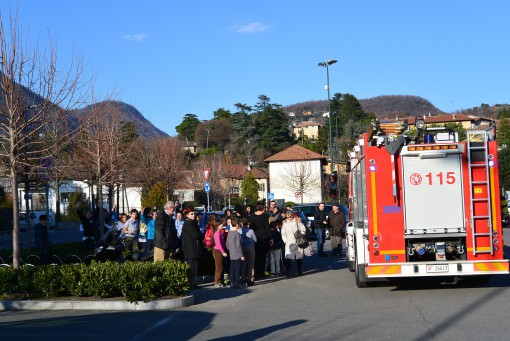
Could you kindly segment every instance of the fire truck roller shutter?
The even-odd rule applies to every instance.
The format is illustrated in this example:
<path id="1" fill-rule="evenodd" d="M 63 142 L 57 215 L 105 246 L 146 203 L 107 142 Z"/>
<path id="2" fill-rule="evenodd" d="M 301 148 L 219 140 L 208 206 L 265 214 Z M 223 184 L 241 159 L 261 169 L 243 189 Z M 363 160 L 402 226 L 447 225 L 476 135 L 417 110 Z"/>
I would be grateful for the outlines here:
<path id="1" fill-rule="evenodd" d="M 430 157 L 412 156 L 402 156 L 403 174 L 405 224 L 406 234 L 410 234 L 459 233 L 465 233 L 464 206 L 462 179 L 461 158 L 460 154 L 444 154 L 434 157 L 431 152 Z"/>

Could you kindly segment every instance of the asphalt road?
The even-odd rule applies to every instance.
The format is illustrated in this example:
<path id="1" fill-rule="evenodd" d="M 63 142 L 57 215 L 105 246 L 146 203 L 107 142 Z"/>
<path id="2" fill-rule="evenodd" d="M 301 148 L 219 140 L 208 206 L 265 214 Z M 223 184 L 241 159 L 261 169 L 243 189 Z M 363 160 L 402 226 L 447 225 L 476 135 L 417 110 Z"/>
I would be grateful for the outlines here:
<path id="1" fill-rule="evenodd" d="M 266 281 L 248 289 L 234 290 L 228 288 L 214 289 L 211 284 L 205 284 L 203 289 L 193 291 L 196 305 L 186 308 L 163 312 L 30 311 L 12 312 L 0 312 L 0 340 L 91 340 L 163 340 L 338 340 L 478 340 L 507 339 L 510 333 L 508 308 L 510 304 L 510 276 L 494 276 L 488 284 L 480 285 L 461 282 L 457 284 L 420 280 L 385 283 L 364 289 L 358 289 L 355 284 L 354 275 L 347 270 L 344 258 L 319 258 L 315 256 L 304 260 L 304 276 L 287 279 L 281 278 Z"/>

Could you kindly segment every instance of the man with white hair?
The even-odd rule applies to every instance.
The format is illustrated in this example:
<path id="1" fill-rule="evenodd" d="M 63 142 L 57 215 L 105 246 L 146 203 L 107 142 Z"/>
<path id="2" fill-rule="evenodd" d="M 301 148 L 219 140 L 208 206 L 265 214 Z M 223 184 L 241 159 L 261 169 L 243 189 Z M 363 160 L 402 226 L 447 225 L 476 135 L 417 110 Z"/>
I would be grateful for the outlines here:
<path id="1" fill-rule="evenodd" d="M 175 209 L 175 204 L 173 201 L 169 201 L 164 205 L 162 214 L 158 214 L 155 221 L 154 251 L 154 262 L 161 261 L 168 259 L 178 243 L 177 231 L 173 217 Z"/>

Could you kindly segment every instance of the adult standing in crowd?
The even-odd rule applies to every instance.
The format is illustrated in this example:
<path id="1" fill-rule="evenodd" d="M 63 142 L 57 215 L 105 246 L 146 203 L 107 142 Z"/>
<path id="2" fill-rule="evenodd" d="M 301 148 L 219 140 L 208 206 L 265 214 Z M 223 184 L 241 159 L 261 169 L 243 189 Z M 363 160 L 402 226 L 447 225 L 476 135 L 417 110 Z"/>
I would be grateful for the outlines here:
<path id="1" fill-rule="evenodd" d="M 171 254 L 177 245 L 178 241 L 177 236 L 177 231 L 175 227 L 175 222 L 173 218 L 173 214 L 175 210 L 175 205 L 173 201 L 168 201 L 163 208 L 163 212 L 157 215 L 155 222 L 154 249 L 154 262 L 161 261 L 169 259 Z"/>
<path id="2" fill-rule="evenodd" d="M 275 200 L 271 200 L 269 204 L 269 207 L 266 213 L 269 217 L 274 217 L 275 215 L 275 210 L 274 212 L 275 207 L 277 209 L 276 201 Z"/>
<path id="3" fill-rule="evenodd" d="M 314 226 L 316 234 L 317 240 L 318 257 L 326 257 L 327 255 L 323 249 L 325 241 L 325 231 L 328 226 L 328 223 L 325 208 L 325 203 L 321 202 L 319 205 L 317 210 L 314 215 Z"/>
<path id="4" fill-rule="evenodd" d="M 194 207 L 192 206 L 186 208 L 184 212 L 185 219 L 182 231 L 182 247 L 185 259 L 191 269 L 192 275 L 192 281 L 191 285 L 192 289 L 196 289 L 201 288 L 196 283 L 196 279 L 198 272 L 198 260 L 203 257 L 203 238 L 199 227 L 195 217 Z"/>
<path id="5" fill-rule="evenodd" d="M 47 220 L 48 222 L 47 216 L 43 214 L 39 218 L 39 223 L 35 225 L 34 230 L 35 228 L 35 235 L 36 245 L 42 264 L 48 264 L 51 262 L 52 250 L 47 227 Z"/>
<path id="6" fill-rule="evenodd" d="M 255 245 L 255 277 L 259 279 L 265 277 L 266 263 L 266 259 L 269 248 L 270 233 L 269 224 L 269 219 L 268 215 L 264 212 L 265 208 L 264 204 L 259 202 L 256 206 L 254 214 L 251 215 L 251 223 L 250 225 L 254 232 L 257 238 L 257 241 Z"/>
<path id="7" fill-rule="evenodd" d="M 252 214 L 252 207 L 250 205 L 246 205 L 244 208 L 242 215 L 242 217 L 250 219 Z"/>
<path id="8" fill-rule="evenodd" d="M 297 266 L 297 275 L 300 276 L 302 275 L 302 261 L 304 253 L 304 249 L 298 247 L 296 243 L 296 239 L 295 235 L 298 230 L 304 235 L 306 233 L 306 229 L 298 217 L 296 213 L 289 213 L 287 219 L 284 223 L 282 227 L 281 234 L 282 239 L 285 244 L 285 265 L 287 276 L 290 276 L 291 270 L 292 260 L 296 260 Z"/>
<path id="9" fill-rule="evenodd" d="M 342 232 L 345 226 L 346 222 L 343 212 L 339 209 L 339 205 L 336 203 L 332 203 L 332 210 L 328 217 L 328 224 L 331 229 L 330 237 L 332 252 L 332 256 L 337 256 L 341 254 L 342 250 Z"/>
<path id="10" fill-rule="evenodd" d="M 241 221 L 242 227 L 240 231 L 241 236 L 242 240 L 242 251 L 245 259 L 241 265 L 241 284 L 245 284 L 249 286 L 254 286 L 252 275 L 254 267 L 255 257 L 255 245 L 257 241 L 257 238 L 254 232 L 249 226 L 249 220 L 246 218 L 242 218 Z"/>

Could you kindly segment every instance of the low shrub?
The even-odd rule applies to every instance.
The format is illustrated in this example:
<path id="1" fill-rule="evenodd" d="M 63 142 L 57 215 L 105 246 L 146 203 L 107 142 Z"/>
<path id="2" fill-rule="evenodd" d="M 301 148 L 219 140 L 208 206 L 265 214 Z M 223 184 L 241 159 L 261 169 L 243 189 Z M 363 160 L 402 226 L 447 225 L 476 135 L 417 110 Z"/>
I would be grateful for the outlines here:
<path id="1" fill-rule="evenodd" d="M 0 294 L 4 297 L 8 295 L 17 296 L 22 295 L 29 298 L 64 296 L 78 296 L 82 297 L 91 296 L 100 298 L 115 297 L 124 297 L 130 302 L 142 301 L 147 302 L 156 298 L 169 295 L 180 296 L 184 295 L 190 290 L 191 276 L 188 265 L 178 261 L 171 260 L 157 263 L 147 262 L 127 262 L 122 264 L 111 262 L 99 263 L 93 262 L 89 265 L 75 265 L 67 264 L 36 267 L 30 266 L 23 266 L 18 270 L 8 267 L 0 267 Z"/>

